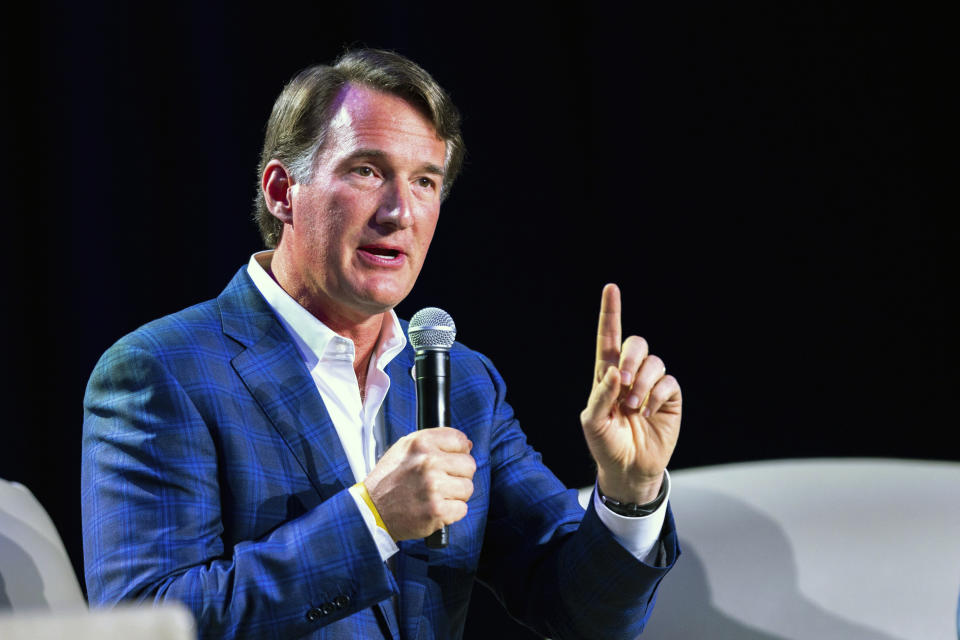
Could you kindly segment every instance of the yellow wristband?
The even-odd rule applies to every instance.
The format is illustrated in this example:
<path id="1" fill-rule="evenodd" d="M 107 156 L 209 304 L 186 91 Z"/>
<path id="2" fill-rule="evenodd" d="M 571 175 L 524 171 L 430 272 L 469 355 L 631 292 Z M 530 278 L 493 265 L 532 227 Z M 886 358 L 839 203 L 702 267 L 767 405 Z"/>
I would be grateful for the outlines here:
<path id="1" fill-rule="evenodd" d="M 381 528 L 389 533 L 378 511 L 375 506 L 367 489 L 363 482 L 358 482 L 355 486 L 359 491 L 362 499 L 369 508 L 373 515 L 377 526 Z"/>

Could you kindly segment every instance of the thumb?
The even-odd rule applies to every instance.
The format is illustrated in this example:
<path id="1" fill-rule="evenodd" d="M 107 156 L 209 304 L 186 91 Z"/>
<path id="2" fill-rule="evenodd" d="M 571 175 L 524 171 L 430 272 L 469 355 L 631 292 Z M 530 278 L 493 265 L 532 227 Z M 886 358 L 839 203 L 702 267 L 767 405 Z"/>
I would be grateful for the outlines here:
<path id="1" fill-rule="evenodd" d="M 595 385 L 590 395 L 587 406 L 581 414 L 583 426 L 593 425 L 595 427 L 605 420 L 619 399 L 620 391 L 620 373 L 616 366 L 610 364 L 599 383 Z"/>

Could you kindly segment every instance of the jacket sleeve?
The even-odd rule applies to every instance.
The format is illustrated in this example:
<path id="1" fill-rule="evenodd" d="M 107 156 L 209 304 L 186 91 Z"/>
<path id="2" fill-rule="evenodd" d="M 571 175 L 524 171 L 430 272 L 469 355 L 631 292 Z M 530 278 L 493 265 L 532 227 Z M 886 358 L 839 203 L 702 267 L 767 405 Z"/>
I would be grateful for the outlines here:
<path id="1" fill-rule="evenodd" d="M 121 341 L 104 355 L 91 376 L 85 398 L 82 471 L 82 505 L 85 571 L 90 605 L 112 605 L 122 600 L 147 601 L 178 600 L 192 609 L 203 637 L 296 638 L 342 619 L 392 595 L 397 585 L 385 567 L 352 498 L 343 490 L 303 514 L 280 525 L 261 538 L 226 547 L 223 538 L 224 526 L 221 514 L 221 487 L 216 441 L 182 385 L 153 353 Z"/>
<path id="2" fill-rule="evenodd" d="M 634 638 L 641 633 L 654 606 L 656 586 L 680 555 L 672 515 L 668 512 L 659 543 L 658 567 L 642 563 L 620 545 L 598 518 L 591 500 L 585 514 L 579 504 L 576 490 L 568 490 L 543 464 L 539 454 L 529 446 L 505 398 L 505 385 L 490 361 L 482 356 L 494 388 L 493 425 L 490 447 L 491 466 L 491 500 L 484 546 L 478 576 L 497 596 L 513 616 L 545 636 L 558 639 L 601 639 Z"/>

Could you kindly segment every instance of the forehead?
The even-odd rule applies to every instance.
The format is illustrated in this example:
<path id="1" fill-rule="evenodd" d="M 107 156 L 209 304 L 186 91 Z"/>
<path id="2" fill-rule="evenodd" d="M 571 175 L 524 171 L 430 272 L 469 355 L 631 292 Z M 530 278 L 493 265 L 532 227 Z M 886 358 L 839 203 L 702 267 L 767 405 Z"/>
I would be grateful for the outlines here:
<path id="1" fill-rule="evenodd" d="M 374 149 L 424 163 L 443 165 L 446 144 L 438 136 L 431 122 L 415 107 L 401 97 L 360 86 L 347 85 L 340 95 L 328 127 L 327 150 L 335 155 L 339 152 L 349 153 L 357 149 Z"/>

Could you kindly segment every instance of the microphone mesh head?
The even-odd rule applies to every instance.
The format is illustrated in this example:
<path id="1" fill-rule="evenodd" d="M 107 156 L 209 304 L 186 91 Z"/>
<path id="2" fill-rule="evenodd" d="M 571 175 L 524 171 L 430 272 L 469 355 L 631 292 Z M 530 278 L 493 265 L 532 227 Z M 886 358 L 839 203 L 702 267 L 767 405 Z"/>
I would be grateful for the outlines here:
<path id="1" fill-rule="evenodd" d="M 449 350 L 455 341 L 456 333 L 456 328 L 452 318 L 447 312 L 435 307 L 428 307 L 419 311 L 411 318 L 408 329 L 409 339 L 415 350 L 429 349 L 436 350 Z"/>

